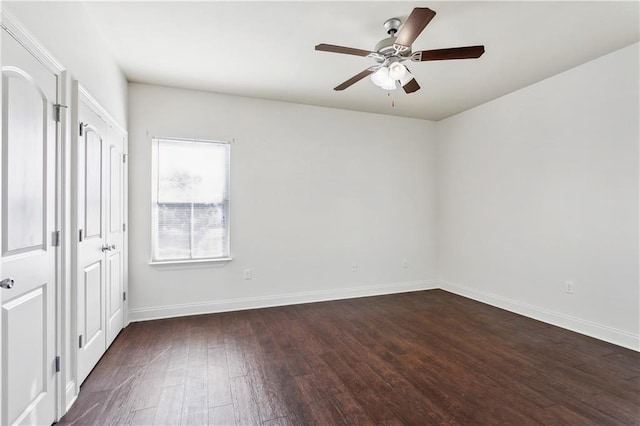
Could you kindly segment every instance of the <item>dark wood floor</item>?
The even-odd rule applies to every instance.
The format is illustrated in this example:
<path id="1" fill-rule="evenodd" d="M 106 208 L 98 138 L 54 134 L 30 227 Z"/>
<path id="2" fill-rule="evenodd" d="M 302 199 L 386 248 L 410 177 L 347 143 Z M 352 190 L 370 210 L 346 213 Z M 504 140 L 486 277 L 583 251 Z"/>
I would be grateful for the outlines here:
<path id="1" fill-rule="evenodd" d="M 83 385 L 77 401 L 60 424 L 312 425 L 350 424 L 409 425 L 450 424 L 481 425 L 526 425 L 530 424 L 589 425 L 640 424 L 640 354 L 438 290 L 413 293 L 135 323 L 124 329 Z"/>

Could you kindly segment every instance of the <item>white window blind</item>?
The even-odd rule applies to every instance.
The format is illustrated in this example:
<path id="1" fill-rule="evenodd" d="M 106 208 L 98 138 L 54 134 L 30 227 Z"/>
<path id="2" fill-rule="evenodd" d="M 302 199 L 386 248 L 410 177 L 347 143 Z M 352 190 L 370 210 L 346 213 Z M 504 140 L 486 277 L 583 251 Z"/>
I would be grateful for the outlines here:
<path id="1" fill-rule="evenodd" d="M 228 142 L 153 138 L 153 147 L 152 254 L 152 261 L 181 261 L 229 258 L 229 169 L 230 147 Z"/>

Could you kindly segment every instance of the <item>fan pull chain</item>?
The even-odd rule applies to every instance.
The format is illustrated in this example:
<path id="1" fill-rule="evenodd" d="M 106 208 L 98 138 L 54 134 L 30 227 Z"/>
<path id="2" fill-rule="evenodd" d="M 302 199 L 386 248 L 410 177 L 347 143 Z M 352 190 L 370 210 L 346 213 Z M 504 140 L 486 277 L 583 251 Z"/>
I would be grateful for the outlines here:
<path id="1" fill-rule="evenodd" d="M 391 102 L 391 106 L 392 108 L 395 107 L 395 101 L 392 97 Z M 391 92 L 389 92 L 387 94 L 389 98 L 391 96 Z"/>

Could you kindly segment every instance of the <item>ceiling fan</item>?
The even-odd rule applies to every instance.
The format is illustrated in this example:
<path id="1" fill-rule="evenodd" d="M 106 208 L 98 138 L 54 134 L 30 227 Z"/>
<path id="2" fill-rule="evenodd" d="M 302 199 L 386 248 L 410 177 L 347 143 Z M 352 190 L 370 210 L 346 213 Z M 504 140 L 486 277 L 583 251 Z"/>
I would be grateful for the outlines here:
<path id="1" fill-rule="evenodd" d="M 414 8 L 404 24 L 400 30 L 401 21 L 396 18 L 391 18 L 384 23 L 384 28 L 390 36 L 377 43 L 373 51 L 359 49 L 328 44 L 317 44 L 314 50 L 368 57 L 374 59 L 377 63 L 352 77 L 334 88 L 337 92 L 345 89 L 369 75 L 375 84 L 385 90 L 395 90 L 398 81 L 406 93 L 413 93 L 421 88 L 407 68 L 402 62 L 409 60 L 416 62 L 443 60 L 479 58 L 484 52 L 484 45 L 429 50 L 417 51 L 412 51 L 411 45 L 437 13 L 429 8 Z"/>

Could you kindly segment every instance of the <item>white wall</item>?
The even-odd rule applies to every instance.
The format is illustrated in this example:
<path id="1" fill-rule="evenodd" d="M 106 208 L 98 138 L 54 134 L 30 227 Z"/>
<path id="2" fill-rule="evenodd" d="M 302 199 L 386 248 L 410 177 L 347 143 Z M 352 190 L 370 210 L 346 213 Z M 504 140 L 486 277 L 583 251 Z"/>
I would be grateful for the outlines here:
<path id="1" fill-rule="evenodd" d="M 478 107 L 437 123 L 439 181 L 438 192 L 439 274 L 445 289 L 629 347 L 639 349 L 639 217 L 638 204 L 639 120 L 638 43 Z M 574 281 L 575 294 L 564 293 L 564 282 Z"/>
<path id="2" fill-rule="evenodd" d="M 3 1 L 3 8 L 17 18 L 66 68 L 74 79 L 77 79 L 123 128 L 127 128 L 127 81 L 101 37 L 82 3 L 70 1 L 62 2 Z"/>
<path id="3" fill-rule="evenodd" d="M 132 320 L 182 314 L 300 302 L 430 287 L 436 275 L 435 254 L 435 143 L 433 122 L 307 106 L 139 84 L 129 84 L 130 195 L 130 304 Z M 231 248 L 233 260 L 226 264 L 179 267 L 150 266 L 151 136 L 231 140 Z M 253 268 L 253 280 L 243 280 L 243 268 Z M 409 269 L 401 268 L 402 259 L 408 259 Z M 358 265 L 357 272 L 351 272 L 352 261 Z"/>

